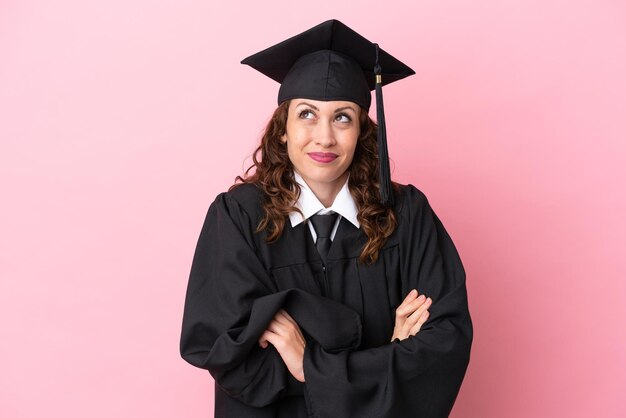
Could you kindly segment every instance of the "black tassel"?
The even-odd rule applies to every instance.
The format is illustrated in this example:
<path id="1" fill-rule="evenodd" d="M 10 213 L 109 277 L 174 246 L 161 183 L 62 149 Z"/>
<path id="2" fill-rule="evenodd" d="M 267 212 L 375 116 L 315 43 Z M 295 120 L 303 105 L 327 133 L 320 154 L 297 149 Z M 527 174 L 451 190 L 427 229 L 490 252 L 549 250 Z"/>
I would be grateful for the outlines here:
<path id="1" fill-rule="evenodd" d="M 378 44 L 374 44 L 376 49 L 376 63 L 374 68 L 374 72 L 376 77 L 376 82 L 375 86 L 376 90 L 377 119 L 378 127 L 378 155 L 379 161 L 380 183 L 381 203 L 386 206 L 394 205 L 394 198 L 391 179 L 386 133 L 386 129 L 382 88 L 382 83 L 381 68 L 379 64 L 379 48 Z"/>

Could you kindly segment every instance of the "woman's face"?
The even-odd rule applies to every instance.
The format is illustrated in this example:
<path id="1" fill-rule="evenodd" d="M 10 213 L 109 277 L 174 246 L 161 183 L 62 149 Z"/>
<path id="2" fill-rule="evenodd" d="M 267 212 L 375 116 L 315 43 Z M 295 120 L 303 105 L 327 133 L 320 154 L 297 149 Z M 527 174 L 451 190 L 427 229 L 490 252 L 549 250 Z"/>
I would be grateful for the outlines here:
<path id="1" fill-rule="evenodd" d="M 344 101 L 319 101 L 307 99 L 292 99 L 289 105 L 286 132 L 280 139 L 286 143 L 289 157 L 295 169 L 315 192 L 328 193 L 337 193 L 345 182 L 349 173 L 348 169 L 352 161 L 360 131 L 359 120 L 360 106 L 352 102 Z"/>

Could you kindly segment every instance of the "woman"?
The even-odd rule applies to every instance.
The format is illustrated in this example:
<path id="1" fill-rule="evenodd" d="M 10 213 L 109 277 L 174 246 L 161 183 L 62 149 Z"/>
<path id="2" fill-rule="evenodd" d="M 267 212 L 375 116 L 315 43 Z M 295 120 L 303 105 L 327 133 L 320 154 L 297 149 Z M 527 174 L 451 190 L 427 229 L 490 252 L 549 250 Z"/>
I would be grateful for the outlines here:
<path id="1" fill-rule="evenodd" d="M 254 157 L 255 172 L 216 198 L 209 209 L 197 245 L 187 291 L 181 338 L 181 355 L 189 363 L 208 370 L 215 379 L 215 417 L 447 417 L 456 398 L 468 364 L 472 337 L 472 327 L 467 305 L 464 270 L 454 245 L 423 193 L 411 185 L 392 183 L 388 174 L 381 85 L 412 75 L 413 71 L 340 22 L 332 19 L 242 61 L 281 83 L 277 107 Z M 378 126 L 368 117 L 371 89 L 377 90 Z"/>

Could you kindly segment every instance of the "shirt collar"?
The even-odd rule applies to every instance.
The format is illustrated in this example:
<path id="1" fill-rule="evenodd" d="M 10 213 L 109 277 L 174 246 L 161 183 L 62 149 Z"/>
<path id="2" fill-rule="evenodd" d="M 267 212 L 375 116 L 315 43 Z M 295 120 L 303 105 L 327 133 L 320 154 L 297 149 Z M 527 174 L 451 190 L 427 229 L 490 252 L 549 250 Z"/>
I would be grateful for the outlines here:
<path id="1" fill-rule="evenodd" d="M 296 211 L 290 212 L 289 215 L 292 227 L 296 226 L 320 211 L 323 213 L 333 211 L 344 217 L 356 227 L 360 229 L 360 224 L 357 218 L 358 210 L 355 202 L 349 190 L 348 184 L 349 176 L 330 207 L 326 209 L 315 195 L 298 172 L 294 170 L 294 176 L 296 181 L 300 186 L 301 191 L 300 196 L 295 205 L 303 212 L 304 218 Z"/>

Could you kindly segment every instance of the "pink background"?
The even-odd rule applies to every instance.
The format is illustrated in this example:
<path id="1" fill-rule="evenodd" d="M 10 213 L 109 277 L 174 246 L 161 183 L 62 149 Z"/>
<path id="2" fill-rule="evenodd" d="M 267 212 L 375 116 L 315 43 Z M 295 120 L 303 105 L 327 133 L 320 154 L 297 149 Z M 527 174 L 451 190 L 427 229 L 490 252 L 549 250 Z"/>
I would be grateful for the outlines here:
<path id="1" fill-rule="evenodd" d="M 210 417 L 213 382 L 208 372 L 190 366 L 179 357 L 178 346 L 185 289 L 195 245 L 208 204 L 247 166 L 261 130 L 275 106 L 278 85 L 238 61 L 251 54 L 329 18 L 338 18 L 414 68 L 418 74 L 384 89 L 395 180 L 423 189 L 454 240 L 464 261 L 475 335 L 471 362 L 452 417 L 617 417 L 626 414 L 625 272 L 626 4 L 619 0 L 516 0 L 375 2 L 283 1 L 236 3 L 190 0 L 164 1 L 6 0 L 0 3 L 0 318 L 0 417 Z"/>

